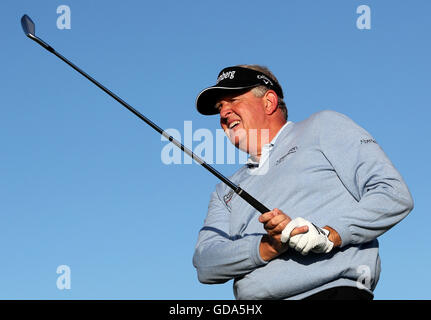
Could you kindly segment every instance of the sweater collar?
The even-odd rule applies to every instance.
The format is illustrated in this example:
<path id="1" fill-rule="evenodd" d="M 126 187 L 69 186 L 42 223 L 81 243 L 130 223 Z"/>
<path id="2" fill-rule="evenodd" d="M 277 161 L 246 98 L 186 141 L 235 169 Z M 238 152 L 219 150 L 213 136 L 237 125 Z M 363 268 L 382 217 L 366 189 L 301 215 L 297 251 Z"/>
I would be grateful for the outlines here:
<path id="1" fill-rule="evenodd" d="M 287 121 L 280 129 L 270 143 L 263 145 L 262 147 L 260 160 L 255 159 L 252 155 L 247 160 L 247 167 L 251 169 L 256 168 L 257 168 L 265 162 L 269 156 L 270 151 L 271 151 L 276 144 L 276 142 L 279 137 L 285 130 L 289 125 L 293 123 L 292 121 Z"/>

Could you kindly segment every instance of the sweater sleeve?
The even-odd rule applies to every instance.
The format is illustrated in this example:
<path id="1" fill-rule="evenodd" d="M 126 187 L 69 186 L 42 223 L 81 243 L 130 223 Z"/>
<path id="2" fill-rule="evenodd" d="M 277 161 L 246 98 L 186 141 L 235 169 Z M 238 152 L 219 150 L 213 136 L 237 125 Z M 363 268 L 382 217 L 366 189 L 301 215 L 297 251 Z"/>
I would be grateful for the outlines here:
<path id="1" fill-rule="evenodd" d="M 209 284 L 216 283 L 222 283 L 250 272 L 258 267 L 268 263 L 260 257 L 259 251 L 259 247 L 262 235 L 256 234 L 249 235 L 239 238 L 232 238 L 229 234 L 229 227 L 230 213 L 224 205 L 216 191 L 212 193 L 207 215 L 203 227 L 200 231 L 193 258 L 193 264 L 197 270 L 198 278 L 200 282 Z"/>
<path id="2" fill-rule="evenodd" d="M 413 208 L 413 199 L 402 177 L 373 137 L 365 130 L 359 126 L 346 116 L 332 111 L 319 112 L 318 128 L 320 147 L 323 153 L 333 167 L 341 182 L 356 201 L 356 205 L 349 210 L 333 213 L 326 224 L 339 232 L 342 242 L 342 247 L 351 244 L 357 244 L 367 242 L 375 239 L 403 219 Z"/>

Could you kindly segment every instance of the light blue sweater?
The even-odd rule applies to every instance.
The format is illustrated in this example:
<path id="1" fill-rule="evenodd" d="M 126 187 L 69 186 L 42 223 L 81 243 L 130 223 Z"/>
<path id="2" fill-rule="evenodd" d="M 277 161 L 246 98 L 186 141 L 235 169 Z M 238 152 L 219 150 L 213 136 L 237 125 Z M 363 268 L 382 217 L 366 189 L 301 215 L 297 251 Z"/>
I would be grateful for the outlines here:
<path id="1" fill-rule="evenodd" d="M 262 235 L 266 233 L 262 224 L 258 221 L 259 213 L 221 182 L 211 196 L 207 216 L 200 232 L 193 259 L 200 281 L 207 284 L 222 283 L 234 278 L 234 294 L 237 299 L 300 299 L 325 289 L 337 286 L 368 286 L 367 291 L 372 292 L 377 284 L 380 273 L 380 263 L 377 238 L 405 217 L 413 209 L 413 199 L 403 179 L 372 136 L 344 115 L 331 111 L 321 111 L 303 121 L 287 125 L 275 142 L 269 158 L 269 170 L 263 175 L 250 175 L 246 165 L 237 171 L 230 179 L 269 208 L 278 208 L 292 218 L 302 217 L 321 227 L 328 225 L 338 232 L 342 240 L 341 248 L 335 248 L 328 254 L 310 254 L 303 256 L 292 249 L 269 262 L 262 260 L 259 254 L 259 246 Z"/>

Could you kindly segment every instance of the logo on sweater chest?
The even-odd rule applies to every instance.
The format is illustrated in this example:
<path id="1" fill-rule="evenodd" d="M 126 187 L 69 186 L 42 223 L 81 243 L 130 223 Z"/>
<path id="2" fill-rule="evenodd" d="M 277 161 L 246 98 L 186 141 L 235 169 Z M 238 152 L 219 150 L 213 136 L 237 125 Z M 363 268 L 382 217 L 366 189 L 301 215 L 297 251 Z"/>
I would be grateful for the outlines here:
<path id="1" fill-rule="evenodd" d="M 291 148 L 288 152 L 278 159 L 275 163 L 275 165 L 278 165 L 283 161 L 290 155 L 297 152 L 298 148 L 298 146 L 295 146 Z"/>
<path id="2" fill-rule="evenodd" d="M 231 208 L 231 202 L 234 192 L 234 190 L 230 190 L 228 193 L 223 196 L 223 199 L 227 208 L 228 208 L 230 212 Z"/>
<path id="3" fill-rule="evenodd" d="M 363 139 L 361 139 L 360 142 L 362 144 L 366 144 L 373 143 L 377 144 L 376 140 L 375 139 L 365 138 Z"/>

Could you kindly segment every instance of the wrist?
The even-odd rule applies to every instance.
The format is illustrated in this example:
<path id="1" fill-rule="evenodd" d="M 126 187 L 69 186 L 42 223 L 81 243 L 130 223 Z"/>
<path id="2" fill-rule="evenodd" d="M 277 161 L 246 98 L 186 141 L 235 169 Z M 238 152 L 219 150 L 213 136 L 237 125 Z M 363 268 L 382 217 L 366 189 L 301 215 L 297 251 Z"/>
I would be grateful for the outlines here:
<path id="1" fill-rule="evenodd" d="M 272 260 L 274 258 L 279 255 L 279 252 L 274 248 L 272 244 L 272 240 L 269 236 L 269 235 L 266 234 L 262 236 L 262 237 L 259 248 L 259 252 L 262 259 L 266 261 Z"/>
<path id="2" fill-rule="evenodd" d="M 334 229 L 328 226 L 326 226 L 322 228 L 329 231 L 328 239 L 333 243 L 333 247 L 340 247 L 342 243 L 341 238 L 337 231 Z"/>

